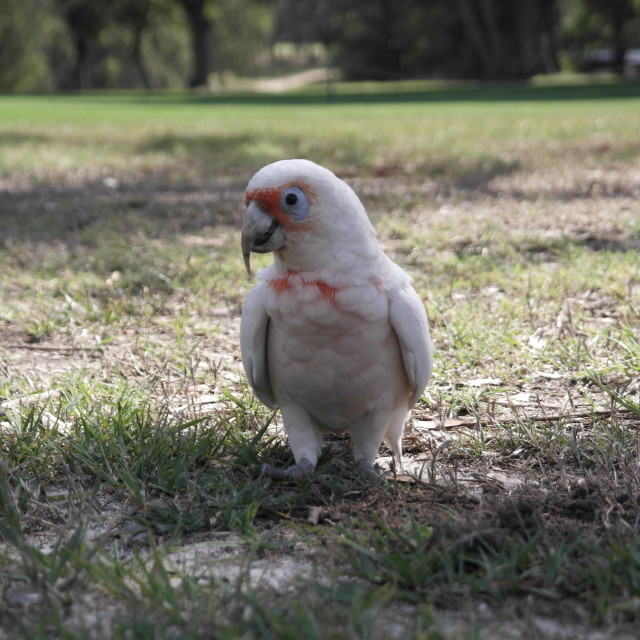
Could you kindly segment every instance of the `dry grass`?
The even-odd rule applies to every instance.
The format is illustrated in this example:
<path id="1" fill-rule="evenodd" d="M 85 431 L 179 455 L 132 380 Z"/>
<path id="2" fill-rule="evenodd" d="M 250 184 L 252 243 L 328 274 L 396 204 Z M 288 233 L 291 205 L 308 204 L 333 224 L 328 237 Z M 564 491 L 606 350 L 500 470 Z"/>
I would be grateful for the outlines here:
<path id="1" fill-rule="evenodd" d="M 0 536 L 1 637 L 281 637 L 549 638 L 635 636 L 640 582 L 638 447 L 640 376 L 640 247 L 637 100 L 542 104 L 474 103 L 295 106 L 156 104 L 135 105 L 66 98 L 82 114 L 74 124 L 56 109 L 43 121 L 38 100 L 29 101 L 2 126 L 0 366 Z M 300 151 L 331 166 L 359 192 L 389 253 L 413 275 L 429 311 L 437 352 L 436 371 L 405 438 L 405 473 L 380 486 L 322 471 L 309 483 L 282 485 L 259 477 L 260 460 L 285 462 L 290 453 L 274 429 L 279 422 L 247 392 L 237 357 L 240 304 L 251 283 L 245 278 L 237 240 L 244 184 L 261 163 Z M 339 472 L 348 446 L 334 438 L 322 461 Z"/>

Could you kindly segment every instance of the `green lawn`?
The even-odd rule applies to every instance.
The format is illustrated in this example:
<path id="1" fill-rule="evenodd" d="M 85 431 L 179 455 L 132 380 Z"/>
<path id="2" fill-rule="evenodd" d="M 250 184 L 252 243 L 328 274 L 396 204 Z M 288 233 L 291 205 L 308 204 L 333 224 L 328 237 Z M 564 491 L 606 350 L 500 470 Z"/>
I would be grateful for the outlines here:
<path id="1" fill-rule="evenodd" d="M 275 96 L 116 93 L 58 96 L 0 96 L 0 638 L 11 638 L 526 638 L 538 628 L 557 638 L 564 623 L 578 638 L 599 627 L 612 637 L 633 637 L 640 617 L 639 476 L 640 374 L 640 85 L 615 83 L 571 86 L 457 86 L 411 83 L 346 85 Z M 436 350 L 435 372 L 406 432 L 406 473 L 389 482 L 369 483 L 337 473 L 349 452 L 343 441 L 333 440 L 315 477 L 296 486 L 260 477 L 261 461 L 286 464 L 290 453 L 276 428 L 280 422 L 249 393 L 237 358 L 240 305 L 252 282 L 245 275 L 239 244 L 243 188 L 262 165 L 286 157 L 307 157 L 331 168 L 351 184 L 363 200 L 387 252 L 412 275 L 429 313 Z"/>

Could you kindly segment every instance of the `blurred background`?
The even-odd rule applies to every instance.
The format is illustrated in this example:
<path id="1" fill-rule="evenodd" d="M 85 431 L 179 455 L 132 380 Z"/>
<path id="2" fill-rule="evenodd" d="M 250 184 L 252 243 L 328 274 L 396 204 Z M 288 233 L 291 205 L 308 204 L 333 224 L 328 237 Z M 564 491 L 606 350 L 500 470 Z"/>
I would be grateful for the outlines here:
<path id="1" fill-rule="evenodd" d="M 21 92 L 126 88 L 175 89 L 184 87 L 282 89 L 312 80 L 342 79 L 347 80 L 458 79 L 511 80 L 528 79 L 541 74 L 606 73 L 633 78 L 640 78 L 640 0 L 369 0 L 91 0 L 0 0 L 0 92 Z"/>

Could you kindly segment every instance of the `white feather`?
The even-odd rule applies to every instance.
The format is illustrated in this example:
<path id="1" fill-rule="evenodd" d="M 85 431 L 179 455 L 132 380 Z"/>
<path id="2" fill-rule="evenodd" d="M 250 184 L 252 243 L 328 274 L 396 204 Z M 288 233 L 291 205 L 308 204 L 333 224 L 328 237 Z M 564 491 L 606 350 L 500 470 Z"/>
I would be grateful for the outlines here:
<path id="1" fill-rule="evenodd" d="M 356 462 L 372 463 L 382 440 L 386 439 L 400 457 L 402 432 L 406 416 L 426 385 L 432 370 L 432 350 L 426 313 L 408 275 L 384 254 L 360 201 L 352 190 L 328 170 L 305 160 L 288 160 L 269 165 L 256 174 L 247 187 L 248 193 L 258 189 L 278 189 L 291 183 L 304 185 L 313 195 L 305 229 L 290 225 L 286 231 L 286 245 L 274 254 L 274 263 L 259 275 L 260 279 L 248 296 L 242 313 L 241 336 L 242 361 L 250 383 L 261 401 L 270 406 L 279 404 L 296 462 L 307 459 L 315 466 L 320 448 L 320 435 L 323 431 L 348 432 L 352 437 Z"/>
<path id="2" fill-rule="evenodd" d="M 262 303 L 265 285 L 259 282 L 249 293 L 245 301 L 242 317 L 240 337 L 242 363 L 251 386 L 258 397 L 265 405 L 271 408 L 275 408 L 276 402 L 271 386 L 266 358 L 267 358 L 267 342 L 269 319 Z"/>

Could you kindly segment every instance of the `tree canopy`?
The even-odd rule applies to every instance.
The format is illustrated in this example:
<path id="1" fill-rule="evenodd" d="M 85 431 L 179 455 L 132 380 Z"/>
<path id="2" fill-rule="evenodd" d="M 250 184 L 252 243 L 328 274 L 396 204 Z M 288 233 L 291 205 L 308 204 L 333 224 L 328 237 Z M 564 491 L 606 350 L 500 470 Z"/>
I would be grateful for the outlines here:
<path id="1" fill-rule="evenodd" d="M 355 0 L 141 0 L 0 0 L 0 91 L 48 91 L 62 89 L 205 86 L 214 73 L 259 73 L 273 67 L 275 44 L 286 42 L 295 48 L 316 43 L 322 49 L 325 61 L 351 79 L 391 79 L 441 77 L 495 79 L 522 79 L 578 63 L 583 51 L 606 48 L 609 69 L 622 74 L 627 49 L 640 46 L 640 0 L 371 0 L 366 3 Z"/>

